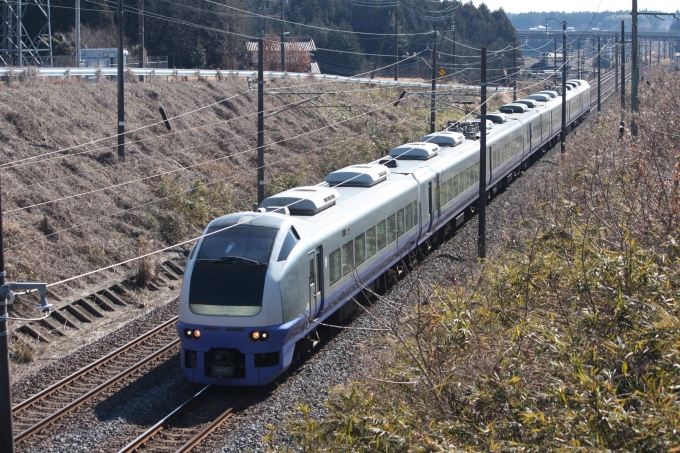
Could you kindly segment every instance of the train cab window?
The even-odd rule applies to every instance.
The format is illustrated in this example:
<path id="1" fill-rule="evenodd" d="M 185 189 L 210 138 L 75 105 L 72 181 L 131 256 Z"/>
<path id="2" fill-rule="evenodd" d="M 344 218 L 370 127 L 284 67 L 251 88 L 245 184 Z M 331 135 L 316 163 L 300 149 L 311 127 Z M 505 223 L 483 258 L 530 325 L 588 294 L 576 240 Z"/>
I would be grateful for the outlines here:
<path id="1" fill-rule="evenodd" d="M 400 209 L 396 214 L 397 218 L 397 229 L 398 237 L 399 237 L 403 236 L 406 230 L 405 228 L 404 213 L 404 209 Z"/>
<path id="2" fill-rule="evenodd" d="M 201 244 L 191 276 L 189 299 L 189 309 L 196 314 L 214 316 L 253 316 L 261 312 L 266 273 L 272 249 L 279 230 L 274 228 L 246 225 L 229 226 L 217 226 L 209 229 Z"/>
<path id="3" fill-rule="evenodd" d="M 375 255 L 376 251 L 376 228 L 377 227 L 373 226 L 366 231 L 366 255 L 368 259 Z"/>
<path id="4" fill-rule="evenodd" d="M 353 241 L 350 241 L 342 246 L 341 251 L 341 259 L 342 275 L 344 276 L 350 273 L 354 266 L 353 245 Z"/>
<path id="5" fill-rule="evenodd" d="M 377 250 L 379 251 L 385 248 L 386 244 L 387 244 L 386 239 L 386 222 L 387 221 L 383 220 L 376 225 L 377 246 Z"/>
<path id="6" fill-rule="evenodd" d="M 277 261 L 279 262 L 287 260 L 288 256 L 299 240 L 299 236 L 293 227 L 291 227 L 287 234 L 278 257 Z"/>
<path id="7" fill-rule="evenodd" d="M 395 214 L 390 215 L 392 216 L 387 217 L 387 243 L 389 244 L 396 240 L 396 218 Z"/>
<path id="8" fill-rule="evenodd" d="M 412 203 L 413 207 L 413 226 L 418 225 L 418 203 L 419 202 L 415 201 Z"/>
<path id="9" fill-rule="evenodd" d="M 365 262 L 365 236 L 363 233 L 355 238 L 354 242 L 354 246 L 355 266 L 358 266 Z"/>
<path id="10" fill-rule="evenodd" d="M 341 249 L 337 249 L 329 254 L 329 279 L 330 285 L 337 283 L 340 279 L 342 275 L 341 270 Z"/>
<path id="11" fill-rule="evenodd" d="M 405 208 L 405 215 L 406 231 L 410 230 L 413 226 L 413 206 L 412 204 L 408 204 Z"/>

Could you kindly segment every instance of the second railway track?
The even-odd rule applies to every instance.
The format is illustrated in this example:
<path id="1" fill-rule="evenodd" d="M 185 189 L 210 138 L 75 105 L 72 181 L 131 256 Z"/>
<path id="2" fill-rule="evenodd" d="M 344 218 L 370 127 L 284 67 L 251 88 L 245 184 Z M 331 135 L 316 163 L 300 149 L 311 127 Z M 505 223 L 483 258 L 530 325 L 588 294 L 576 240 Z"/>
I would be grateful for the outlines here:
<path id="1" fill-rule="evenodd" d="M 161 357 L 171 352 L 175 353 L 180 344 L 174 327 L 178 318 L 174 317 L 94 362 L 82 368 L 58 382 L 16 405 L 12 409 L 15 436 L 14 440 L 17 444 L 28 439 L 70 412 L 113 386 L 117 383 Z"/>

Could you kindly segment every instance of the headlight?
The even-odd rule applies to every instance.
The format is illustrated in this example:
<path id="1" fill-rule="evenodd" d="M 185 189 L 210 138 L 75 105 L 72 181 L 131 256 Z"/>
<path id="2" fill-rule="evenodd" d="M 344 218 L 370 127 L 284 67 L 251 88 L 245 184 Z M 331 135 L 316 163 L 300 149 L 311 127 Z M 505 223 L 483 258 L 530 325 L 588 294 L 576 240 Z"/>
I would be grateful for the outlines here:
<path id="1" fill-rule="evenodd" d="M 256 341 L 260 340 L 261 341 L 266 341 L 269 337 L 268 332 L 264 331 L 254 331 L 250 333 L 250 336 L 251 340 Z"/>
<path id="2" fill-rule="evenodd" d="M 193 338 L 197 339 L 200 338 L 201 334 L 200 330 L 196 329 L 185 329 L 184 332 L 185 337 L 188 338 Z"/>

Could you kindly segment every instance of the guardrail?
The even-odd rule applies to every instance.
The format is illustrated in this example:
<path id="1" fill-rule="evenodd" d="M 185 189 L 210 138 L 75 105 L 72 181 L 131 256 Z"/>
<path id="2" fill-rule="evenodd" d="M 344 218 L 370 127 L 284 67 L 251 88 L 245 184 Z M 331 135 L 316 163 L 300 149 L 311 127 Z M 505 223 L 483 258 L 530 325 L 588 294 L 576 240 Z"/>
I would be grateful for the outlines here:
<path id="1" fill-rule="evenodd" d="M 116 67 L 37 67 L 15 68 L 5 67 L 0 69 L 0 77 L 56 77 L 69 80 L 71 76 L 78 77 L 94 78 L 99 80 L 103 77 L 115 77 L 118 73 Z M 241 77 L 254 81 L 257 77 L 257 71 L 231 70 L 184 69 L 132 68 L 125 68 L 126 75 L 143 76 L 151 80 L 162 77 L 178 79 L 186 77 L 212 78 Z M 431 88 L 431 82 L 417 82 L 385 80 L 322 74 L 302 73 L 292 73 L 276 71 L 264 71 L 264 78 L 284 78 L 295 79 L 312 78 L 317 80 L 364 84 L 373 84 L 381 86 Z M 438 86 L 442 86 L 478 90 L 480 86 L 474 86 L 454 84 L 438 83 Z"/>

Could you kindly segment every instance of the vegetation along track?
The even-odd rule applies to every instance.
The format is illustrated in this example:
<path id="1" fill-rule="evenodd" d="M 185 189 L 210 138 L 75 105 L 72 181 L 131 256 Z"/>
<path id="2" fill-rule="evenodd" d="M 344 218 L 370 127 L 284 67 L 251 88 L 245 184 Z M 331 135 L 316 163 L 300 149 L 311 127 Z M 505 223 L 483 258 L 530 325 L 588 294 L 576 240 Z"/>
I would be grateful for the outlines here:
<path id="1" fill-rule="evenodd" d="M 154 452 L 159 451 L 174 451 L 178 453 L 191 451 L 195 447 L 233 415 L 238 409 L 253 398 L 263 387 L 257 387 L 251 390 L 246 396 L 239 398 L 240 393 L 213 386 L 206 386 L 180 406 L 120 450 L 119 453 L 126 453 L 142 451 Z"/>
<path id="2" fill-rule="evenodd" d="M 179 342 L 175 328 L 176 316 L 96 361 L 82 368 L 76 372 L 13 407 L 12 411 L 15 429 L 15 442 L 19 443 L 26 440 L 47 426 L 53 423 L 73 410 L 155 360 L 171 352 L 176 354 Z"/>

